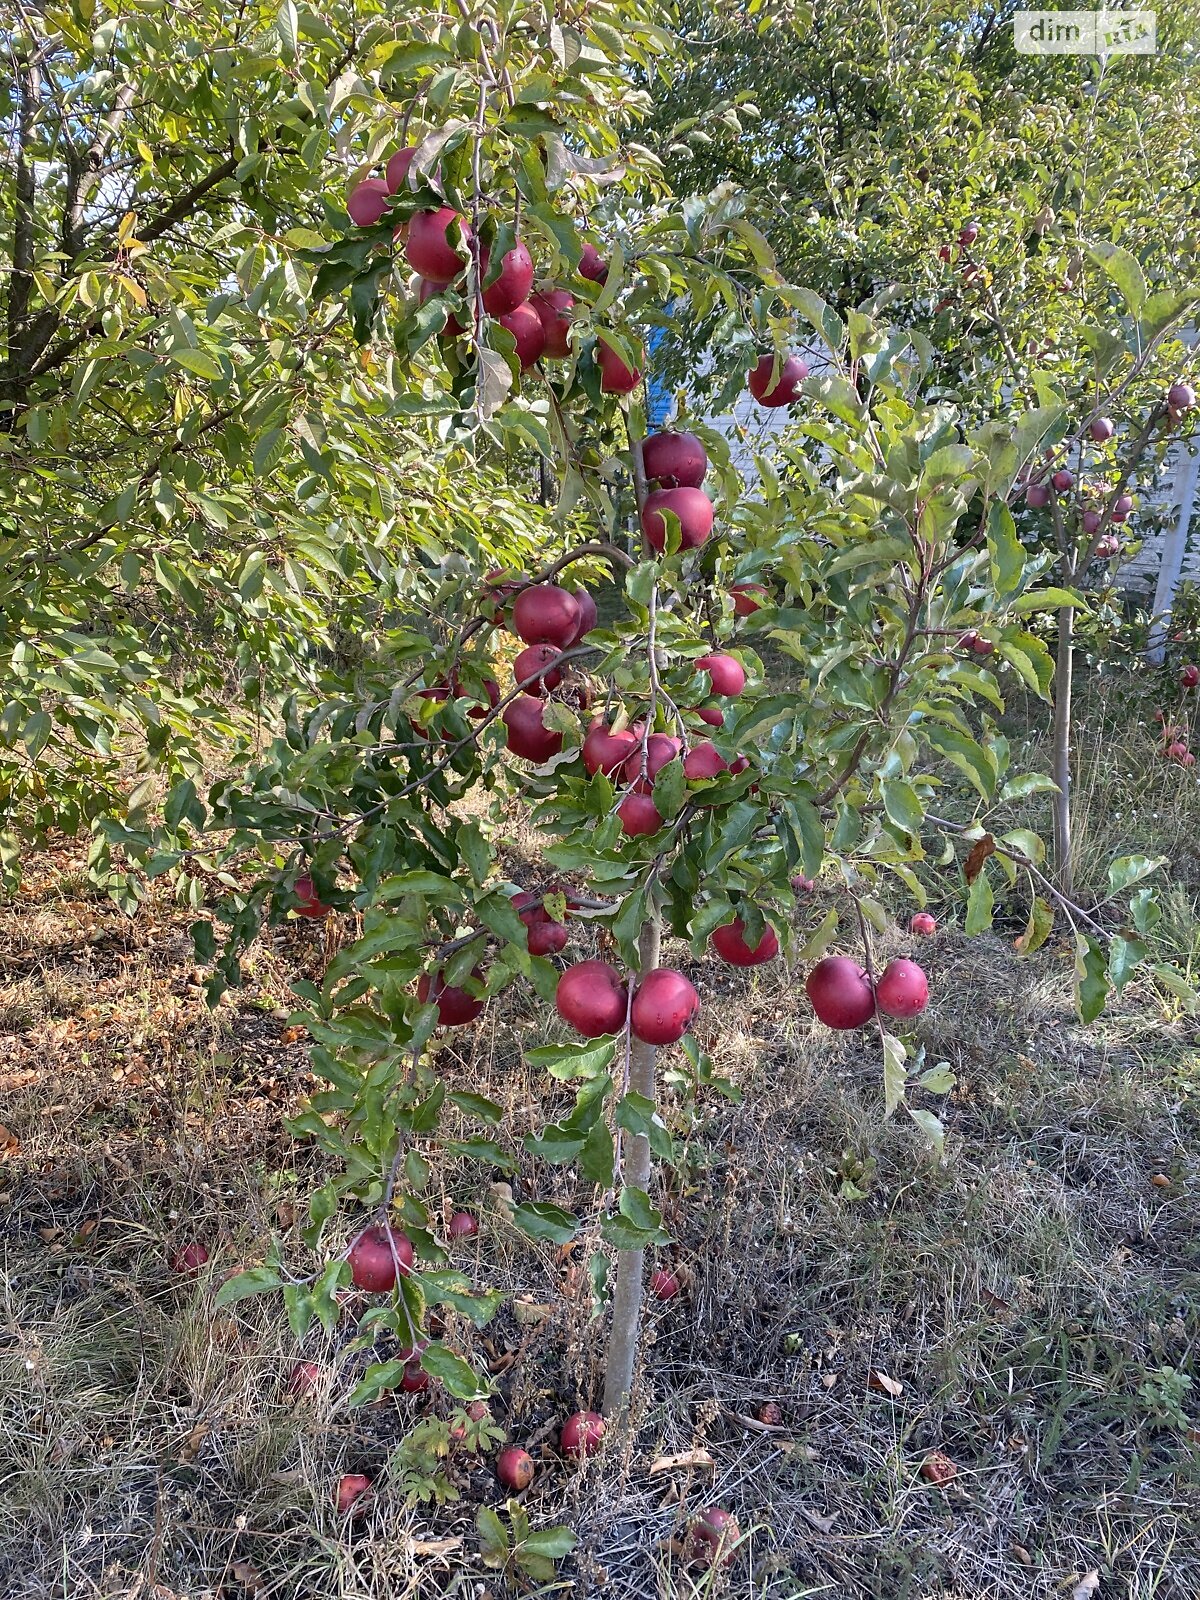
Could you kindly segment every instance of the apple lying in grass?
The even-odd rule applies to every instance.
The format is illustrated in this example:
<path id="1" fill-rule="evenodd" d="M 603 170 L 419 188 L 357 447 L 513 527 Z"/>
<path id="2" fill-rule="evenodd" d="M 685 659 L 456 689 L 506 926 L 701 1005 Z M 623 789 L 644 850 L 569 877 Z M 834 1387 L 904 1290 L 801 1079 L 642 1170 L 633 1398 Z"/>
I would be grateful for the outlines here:
<path id="1" fill-rule="evenodd" d="M 660 1266 L 651 1273 L 649 1281 L 649 1291 L 654 1298 L 664 1303 L 679 1295 L 681 1288 L 680 1280 L 672 1270 Z"/>
<path id="2" fill-rule="evenodd" d="M 318 1388 L 324 1376 L 321 1368 L 316 1362 L 299 1360 L 292 1366 L 287 1385 L 287 1395 L 296 1401 L 306 1398 Z"/>
<path id="3" fill-rule="evenodd" d="M 732 1514 L 718 1506 L 707 1506 L 700 1511 L 689 1526 L 684 1548 L 686 1564 L 711 1568 L 730 1564 L 736 1556 L 736 1546 L 741 1536 L 739 1527 Z"/>
<path id="4" fill-rule="evenodd" d="M 343 1474 L 338 1480 L 335 1490 L 335 1502 L 338 1513 L 344 1516 L 361 1516 L 365 1511 L 372 1492 L 371 1480 L 363 1474 Z"/>
<path id="5" fill-rule="evenodd" d="M 931 936 L 937 932 L 937 921 L 929 912 L 919 911 L 911 917 L 910 928 L 913 933 L 922 936 Z"/>
<path id="6" fill-rule="evenodd" d="M 513 1493 L 519 1494 L 524 1492 L 532 1483 L 535 1473 L 535 1465 L 531 1457 L 524 1449 L 514 1446 L 508 1446 L 500 1451 L 496 1459 L 495 1469 L 497 1478 L 502 1486 Z"/>
<path id="7" fill-rule="evenodd" d="M 570 1416 L 564 1424 L 560 1434 L 560 1446 L 562 1453 L 570 1459 L 577 1460 L 594 1455 L 599 1451 L 605 1432 L 604 1418 L 594 1411 L 581 1411 Z"/>
<path id="8" fill-rule="evenodd" d="M 180 1275 L 192 1275 L 200 1272 L 210 1259 L 210 1253 L 205 1245 L 197 1241 L 191 1241 L 177 1250 L 171 1259 L 171 1270 Z"/>
<path id="9" fill-rule="evenodd" d="M 452 1239 L 461 1240 L 473 1238 L 479 1234 L 479 1225 L 477 1219 L 472 1213 L 460 1210 L 453 1213 L 448 1222 L 447 1229 L 448 1236 Z"/>
<path id="10" fill-rule="evenodd" d="M 363 1231 L 354 1242 L 348 1256 L 352 1282 L 360 1290 L 373 1293 L 388 1292 L 395 1287 L 398 1277 L 410 1275 L 415 1255 L 412 1243 L 404 1232 L 389 1225 L 374 1225 Z"/>

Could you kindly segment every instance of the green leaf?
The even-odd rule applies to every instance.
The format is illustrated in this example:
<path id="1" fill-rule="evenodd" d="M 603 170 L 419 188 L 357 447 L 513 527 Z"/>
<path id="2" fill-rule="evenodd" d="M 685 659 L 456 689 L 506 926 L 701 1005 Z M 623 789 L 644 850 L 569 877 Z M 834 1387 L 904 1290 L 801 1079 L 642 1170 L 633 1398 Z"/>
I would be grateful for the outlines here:
<path id="1" fill-rule="evenodd" d="M 1055 918 L 1053 909 L 1047 901 L 1040 896 L 1035 896 L 1031 906 L 1028 923 L 1024 931 L 1014 943 L 1019 954 L 1023 956 L 1030 954 L 1043 946 L 1053 931 Z"/>
<path id="2" fill-rule="evenodd" d="M 503 1120 L 504 1112 L 500 1105 L 483 1096 L 470 1092 L 456 1091 L 449 1094 L 449 1101 L 466 1114 L 476 1117 L 490 1124 L 496 1124 Z"/>
<path id="3" fill-rule="evenodd" d="M 613 1138 L 606 1123 L 599 1119 L 591 1128 L 579 1154 L 579 1172 L 584 1181 L 592 1183 L 603 1189 L 611 1188 L 614 1180 L 614 1163 L 615 1155 Z"/>
<path id="4" fill-rule="evenodd" d="M 941 1095 L 950 1092 L 957 1083 L 957 1078 L 949 1063 L 942 1061 L 921 1073 L 918 1080 L 919 1086 L 928 1092 Z"/>
<path id="5" fill-rule="evenodd" d="M 564 1525 L 532 1531 L 521 1544 L 522 1551 L 529 1552 L 555 1560 L 562 1560 L 575 1549 L 578 1542 L 576 1535 Z"/>
<path id="6" fill-rule="evenodd" d="M 1130 252 L 1105 240 L 1091 246 L 1088 251 L 1094 261 L 1100 264 L 1121 293 L 1133 316 L 1138 316 L 1147 298 L 1147 285 L 1141 265 Z"/>
<path id="7" fill-rule="evenodd" d="M 282 1287 L 283 1280 L 275 1269 L 270 1267 L 255 1267 L 247 1270 L 225 1281 L 218 1290 L 213 1303 L 219 1308 L 253 1295 L 276 1291 Z"/>
<path id="8" fill-rule="evenodd" d="M 661 1214 L 652 1204 L 644 1191 L 634 1188 L 623 1188 L 618 1203 L 618 1213 L 605 1219 L 601 1229 L 604 1240 L 620 1249 L 640 1249 L 652 1245 L 664 1246 L 672 1242 L 663 1227 Z"/>
<path id="9" fill-rule="evenodd" d="M 1149 934 L 1161 919 L 1162 911 L 1157 899 L 1156 889 L 1146 885 L 1130 898 L 1130 911 L 1136 931 L 1144 936 Z"/>
<path id="10" fill-rule="evenodd" d="M 905 833 L 918 837 L 924 824 L 924 811 L 918 796 L 910 784 L 900 779 L 881 782 L 881 793 L 885 810 L 890 820 Z"/>
<path id="11" fill-rule="evenodd" d="M 420 1366 L 431 1376 L 439 1380 L 454 1397 L 464 1401 L 469 1401 L 486 1397 L 489 1392 L 489 1386 L 475 1371 L 469 1363 L 442 1344 L 437 1342 L 428 1344 L 420 1356 Z"/>
<path id="12" fill-rule="evenodd" d="M 514 1208 L 512 1219 L 516 1227 L 532 1239 L 564 1245 L 576 1236 L 579 1226 L 578 1219 L 568 1212 L 553 1205 L 537 1202 L 525 1202 Z"/>
<path id="13" fill-rule="evenodd" d="M 907 1048 L 902 1040 L 885 1032 L 882 1039 L 883 1051 L 884 1115 L 889 1118 L 904 1100 L 907 1081 Z"/>
<path id="14" fill-rule="evenodd" d="M 169 352 L 170 359 L 177 364 L 196 376 L 209 380 L 220 380 L 223 376 L 223 370 L 217 358 L 207 351 L 192 347 L 182 347 Z"/>
<path id="15" fill-rule="evenodd" d="M 968 936 L 975 936 L 990 929 L 992 922 L 994 898 L 985 863 L 971 883 L 968 894 L 967 913 L 965 924 L 965 931 Z"/>
<path id="16" fill-rule="evenodd" d="M 1110 941 L 1108 965 L 1108 974 L 1114 990 L 1119 993 L 1130 979 L 1136 966 L 1147 954 L 1147 947 L 1139 941 L 1128 939 L 1120 935 L 1114 935 Z"/>
<path id="17" fill-rule="evenodd" d="M 1083 1022 L 1093 1022 L 1103 1009 L 1110 988 L 1105 953 L 1098 940 L 1093 936 L 1077 932 L 1075 936 L 1075 991 L 1077 1008 Z"/>
<path id="18" fill-rule="evenodd" d="M 1168 862 L 1166 857 L 1149 858 L 1141 855 L 1131 855 L 1115 859 L 1109 866 L 1107 874 L 1109 897 L 1118 894 L 1162 868 Z"/>
<path id="19" fill-rule="evenodd" d="M 989 507 L 987 526 L 987 537 L 992 577 L 998 595 L 1002 597 L 1014 593 L 1022 581 L 1025 564 L 1025 550 L 1017 536 L 1015 521 L 1007 505 L 1001 500 L 994 500 Z"/>
<path id="20" fill-rule="evenodd" d="M 922 731 L 927 741 L 967 777 L 986 801 L 991 799 L 997 780 L 995 756 L 958 730 L 928 722 L 922 725 Z"/>
<path id="21" fill-rule="evenodd" d="M 563 1081 L 579 1078 L 594 1078 L 606 1073 L 614 1061 L 615 1043 L 610 1039 L 597 1043 L 541 1046 L 525 1051 L 525 1060 L 531 1066 L 544 1068 L 554 1077 Z"/>
<path id="22" fill-rule="evenodd" d="M 371 1363 L 365 1370 L 361 1378 L 349 1396 L 349 1405 L 353 1408 L 366 1404 L 398 1387 L 404 1375 L 406 1363 L 395 1358 L 381 1362 Z"/>
<path id="23" fill-rule="evenodd" d="M 477 822 L 470 821 L 460 826 L 456 835 L 456 846 L 460 856 L 465 861 L 475 885 L 483 885 L 491 868 L 491 851 Z"/>
<path id="24" fill-rule="evenodd" d="M 944 1156 L 945 1129 L 940 1119 L 928 1109 L 908 1107 L 909 1115 L 917 1126 L 940 1161 Z"/>

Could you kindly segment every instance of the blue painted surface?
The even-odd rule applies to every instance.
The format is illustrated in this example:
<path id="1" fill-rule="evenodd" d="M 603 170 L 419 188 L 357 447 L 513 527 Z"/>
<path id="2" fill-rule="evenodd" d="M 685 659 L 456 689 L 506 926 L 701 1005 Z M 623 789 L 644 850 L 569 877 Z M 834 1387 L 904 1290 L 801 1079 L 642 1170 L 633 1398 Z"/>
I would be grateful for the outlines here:
<path id="1" fill-rule="evenodd" d="M 645 385 L 648 426 L 653 429 L 661 428 L 668 420 L 671 409 L 671 392 L 664 382 L 654 374 L 654 353 L 666 339 L 666 330 L 660 326 L 650 329 L 646 342 L 647 356 Z"/>

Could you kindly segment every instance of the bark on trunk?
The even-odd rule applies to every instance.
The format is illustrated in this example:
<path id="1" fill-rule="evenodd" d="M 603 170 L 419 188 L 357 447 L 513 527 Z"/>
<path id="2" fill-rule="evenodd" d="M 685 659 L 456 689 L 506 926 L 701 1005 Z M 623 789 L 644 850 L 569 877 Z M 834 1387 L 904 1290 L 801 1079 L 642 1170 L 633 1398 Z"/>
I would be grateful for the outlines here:
<path id="1" fill-rule="evenodd" d="M 1072 840 L 1071 835 L 1071 730 L 1073 663 L 1073 609 L 1063 607 L 1058 616 L 1058 641 L 1054 683 L 1052 775 L 1059 791 L 1053 798 L 1053 828 L 1055 869 L 1060 888 L 1070 897 L 1073 893 Z"/>

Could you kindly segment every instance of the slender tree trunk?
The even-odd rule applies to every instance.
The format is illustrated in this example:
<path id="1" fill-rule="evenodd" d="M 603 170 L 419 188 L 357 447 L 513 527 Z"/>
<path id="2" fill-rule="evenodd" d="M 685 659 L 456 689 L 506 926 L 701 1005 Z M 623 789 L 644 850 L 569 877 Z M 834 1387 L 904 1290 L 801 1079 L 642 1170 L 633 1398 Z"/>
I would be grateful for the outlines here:
<path id="1" fill-rule="evenodd" d="M 1058 640 L 1054 684 L 1052 775 L 1059 791 L 1053 798 L 1053 826 L 1055 867 L 1060 888 L 1069 896 L 1073 894 L 1071 819 L 1071 734 L 1073 663 L 1073 610 L 1068 607 L 1060 610 L 1058 618 Z"/>
<path id="2" fill-rule="evenodd" d="M 603 1407 L 605 1416 L 615 1416 L 627 1406 L 633 1382 L 643 1299 L 644 1249 L 618 1251 L 612 1307 L 612 1326 L 607 1355 Z M 654 1102 L 656 1098 L 656 1048 L 637 1039 L 632 1040 L 628 1089 Z M 648 1140 L 640 1134 L 632 1138 L 621 1175 L 624 1186 L 650 1192 L 651 1152 Z M 660 921 L 655 914 L 643 925 L 639 939 L 639 976 L 658 966 L 661 934 Z"/>

